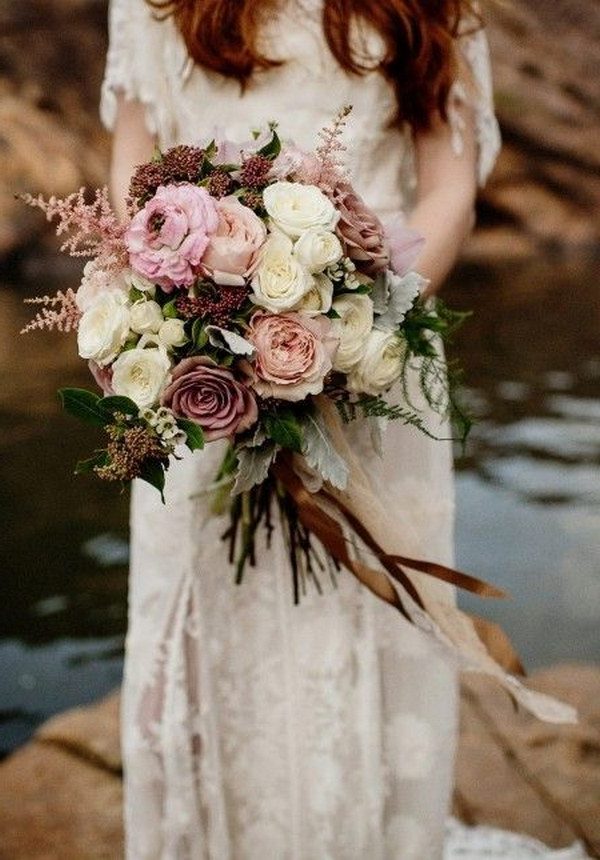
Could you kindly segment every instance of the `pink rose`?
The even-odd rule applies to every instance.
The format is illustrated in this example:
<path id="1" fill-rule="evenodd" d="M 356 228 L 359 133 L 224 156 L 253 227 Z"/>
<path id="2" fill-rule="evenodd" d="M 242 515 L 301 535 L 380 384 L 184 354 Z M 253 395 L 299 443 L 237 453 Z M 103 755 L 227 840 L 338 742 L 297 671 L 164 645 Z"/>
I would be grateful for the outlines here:
<path id="1" fill-rule="evenodd" d="M 202 260 L 202 272 L 218 284 L 229 286 L 243 286 L 246 280 L 253 272 L 258 262 L 259 252 L 267 237 L 267 230 L 265 224 L 252 210 L 245 206 L 234 196 L 228 196 L 218 201 L 217 206 L 219 221 L 218 228 L 211 238 Z"/>
<path id="2" fill-rule="evenodd" d="M 341 215 L 335 231 L 344 243 L 347 255 L 357 264 L 357 268 L 369 275 L 374 275 L 388 267 L 390 256 L 383 225 L 377 216 L 348 183 L 339 183 L 334 190 L 331 199 Z"/>
<path id="3" fill-rule="evenodd" d="M 237 381 L 230 370 L 217 366 L 209 358 L 196 356 L 182 360 L 172 372 L 171 381 L 162 394 L 161 401 L 162 405 L 169 407 L 178 417 L 190 419 L 202 427 L 206 441 L 231 437 L 251 427 L 258 419 L 258 408 L 252 392 L 242 383 Z"/>
<path id="4" fill-rule="evenodd" d="M 323 390 L 324 378 L 332 370 L 332 360 L 338 344 L 338 339 L 332 335 L 330 322 L 324 315 L 316 318 L 300 313 L 274 314 L 258 311 L 251 318 L 247 338 L 256 348 L 256 359 L 250 370 L 253 387 L 262 397 L 272 397 L 292 401 L 299 401 L 311 394 L 318 394 Z"/>
<path id="5" fill-rule="evenodd" d="M 130 262 L 133 269 L 168 292 L 177 287 L 189 287 L 195 283 L 199 266 L 211 237 L 220 225 L 215 201 L 205 189 L 186 183 L 158 187 L 155 195 L 133 218 L 124 238 L 130 255 Z"/>

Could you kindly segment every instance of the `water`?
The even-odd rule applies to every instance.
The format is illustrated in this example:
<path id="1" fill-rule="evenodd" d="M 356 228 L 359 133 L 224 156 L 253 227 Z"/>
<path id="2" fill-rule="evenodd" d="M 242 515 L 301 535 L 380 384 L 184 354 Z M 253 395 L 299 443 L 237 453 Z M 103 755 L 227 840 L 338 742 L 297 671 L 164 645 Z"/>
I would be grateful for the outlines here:
<path id="1" fill-rule="evenodd" d="M 532 262 L 459 271 L 446 297 L 457 307 L 473 307 L 475 315 L 458 338 L 455 353 L 462 357 L 470 387 L 467 394 L 480 419 L 464 455 L 457 460 L 458 498 L 457 549 L 459 566 L 510 590 L 514 599 L 505 603 L 463 600 L 467 608 L 501 621 L 529 667 L 565 660 L 597 660 L 600 656 L 600 553 L 598 541 L 600 513 L 600 431 L 597 275 L 592 266 Z M 0 293 L 0 491 L 3 599 L 0 605 L 0 753 L 24 741 L 38 723 L 59 710 L 92 700 L 119 685 L 126 614 L 127 498 L 112 487 L 72 474 L 73 461 L 91 448 L 89 429 L 60 413 L 55 394 L 57 386 L 90 384 L 69 336 L 37 333 L 18 340 L 14 334 L 30 316 L 20 299 L 37 291 L 34 284 L 5 283 Z"/>

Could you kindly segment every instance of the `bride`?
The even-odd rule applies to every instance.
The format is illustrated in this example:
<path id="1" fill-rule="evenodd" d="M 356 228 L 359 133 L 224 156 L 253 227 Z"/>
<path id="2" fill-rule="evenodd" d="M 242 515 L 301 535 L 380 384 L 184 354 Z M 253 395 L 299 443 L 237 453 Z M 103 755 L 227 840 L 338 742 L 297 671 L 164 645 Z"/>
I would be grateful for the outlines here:
<path id="1" fill-rule="evenodd" d="M 457 716 L 457 671 L 433 651 L 427 640 L 342 571 L 337 588 L 293 606 L 283 538 L 276 532 L 270 549 L 260 547 L 257 563 L 241 586 L 234 585 L 221 540 L 224 522 L 210 515 L 200 488 L 212 480 L 224 450 L 219 442 L 184 459 L 169 471 L 164 507 L 152 487 L 134 485 L 131 514 L 132 557 L 122 721 L 125 770 L 127 855 L 130 860 L 438 860 L 444 855 L 445 827 L 452 786 Z M 439 289 L 472 225 L 475 190 L 488 177 L 500 145 L 493 109 L 487 45 L 478 17 L 467 0 L 177 0 L 163 5 L 145 0 L 112 0 L 109 51 L 101 107 L 104 123 L 114 131 L 112 194 L 122 211 L 133 166 L 148 160 L 154 147 L 199 142 L 217 133 L 241 142 L 251 130 L 277 119 L 283 136 L 311 150 L 317 133 L 346 104 L 354 105 L 347 133 L 348 165 L 358 189 L 384 220 L 405 208 L 412 224 L 427 240 L 417 267 L 430 281 L 429 291 Z M 352 444 L 369 463 L 379 497 L 419 536 L 412 553 L 451 564 L 453 502 L 451 448 L 408 427 L 389 424 L 382 458 L 376 457 L 362 427 L 352 429 Z M 525 842 L 494 842 L 493 834 L 451 827 L 445 856 L 531 856 Z M 440 583 L 439 599 L 454 601 L 452 588 Z"/>

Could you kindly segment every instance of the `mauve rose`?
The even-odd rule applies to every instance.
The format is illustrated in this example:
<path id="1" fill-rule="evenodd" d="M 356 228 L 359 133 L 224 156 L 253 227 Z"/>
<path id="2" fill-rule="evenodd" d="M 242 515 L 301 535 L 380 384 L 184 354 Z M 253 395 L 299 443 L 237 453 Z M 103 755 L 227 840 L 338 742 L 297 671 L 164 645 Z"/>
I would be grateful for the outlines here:
<path id="1" fill-rule="evenodd" d="M 189 287 L 195 282 L 200 264 L 211 237 L 219 227 L 219 217 L 215 201 L 206 190 L 188 183 L 158 187 L 155 195 L 133 218 L 124 238 L 130 257 L 130 263 L 133 269 L 168 292 L 177 287 Z"/>
<path id="2" fill-rule="evenodd" d="M 369 275 L 374 275 L 388 267 L 390 260 L 390 255 L 384 227 L 378 217 L 348 183 L 339 183 L 332 193 L 332 200 L 341 215 L 335 231 L 344 243 L 346 254 L 357 264 L 357 268 Z"/>
<path id="3" fill-rule="evenodd" d="M 253 273 L 258 261 L 259 252 L 267 237 L 267 229 L 262 220 L 249 208 L 245 206 L 234 196 L 229 196 L 217 201 L 219 220 L 218 228 L 211 238 L 202 260 L 201 271 L 218 284 L 229 286 L 243 286 L 247 278 Z"/>
<path id="4" fill-rule="evenodd" d="M 207 441 L 231 437 L 251 427 L 258 419 L 258 408 L 253 394 L 244 384 L 238 381 L 230 370 L 218 366 L 208 358 L 196 356 L 182 360 L 172 371 L 170 384 L 165 388 L 161 398 L 161 404 L 171 409 L 176 416 L 192 420 L 202 428 Z"/>
<path id="5" fill-rule="evenodd" d="M 338 345 L 338 339 L 332 335 L 330 320 L 323 316 L 315 318 L 303 313 L 272 314 L 259 311 L 252 316 L 246 337 L 255 347 L 257 352 L 255 361 L 250 370 L 253 387 L 261 396 L 293 401 L 302 400 L 310 394 L 319 394 L 323 389 L 324 378 L 332 370 L 332 360 Z"/>
<path id="6" fill-rule="evenodd" d="M 419 256 L 425 243 L 425 238 L 419 233 L 406 225 L 404 216 L 400 214 L 386 225 L 386 236 L 390 250 L 390 267 L 397 275 L 402 276 L 408 272 Z"/>

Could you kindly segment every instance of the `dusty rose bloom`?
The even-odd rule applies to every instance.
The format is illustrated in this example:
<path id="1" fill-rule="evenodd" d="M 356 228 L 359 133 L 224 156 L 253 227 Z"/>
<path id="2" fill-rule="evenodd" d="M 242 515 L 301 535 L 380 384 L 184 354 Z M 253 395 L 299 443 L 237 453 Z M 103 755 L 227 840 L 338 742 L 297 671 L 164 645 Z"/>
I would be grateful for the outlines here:
<path id="1" fill-rule="evenodd" d="M 319 394 L 323 389 L 324 378 L 332 370 L 332 360 L 339 341 L 332 335 L 330 321 L 324 316 L 315 318 L 303 313 L 274 314 L 258 311 L 252 316 L 246 337 L 255 347 L 257 351 L 255 362 L 250 371 L 254 389 L 262 396 L 298 402 L 311 394 Z"/>
<path id="2" fill-rule="evenodd" d="M 390 250 L 390 267 L 397 275 L 402 276 L 408 272 L 419 256 L 425 243 L 424 237 L 415 230 L 407 226 L 403 215 L 399 215 L 386 225 L 386 235 Z"/>
<path id="3" fill-rule="evenodd" d="M 214 280 L 217 284 L 231 286 L 243 286 L 246 280 L 253 272 L 258 262 L 259 252 L 267 237 L 267 229 L 262 220 L 249 208 L 241 204 L 235 196 L 228 196 L 217 202 L 219 221 L 218 228 L 211 238 L 202 260 L 202 272 Z"/>
<path id="4" fill-rule="evenodd" d="M 230 438 L 252 426 L 258 418 L 258 408 L 253 394 L 244 384 L 238 381 L 230 370 L 218 366 L 208 358 L 197 356 L 182 360 L 172 372 L 171 381 L 162 394 L 161 404 L 171 409 L 176 416 L 192 420 L 202 428 L 207 441 L 223 438 Z"/>
<path id="5" fill-rule="evenodd" d="M 124 238 L 128 249 L 132 268 L 153 283 L 160 285 L 166 292 L 178 287 L 189 287 L 195 282 L 199 266 L 210 240 L 220 224 L 215 201 L 205 189 L 186 183 L 176 185 L 160 186 L 155 195 L 133 218 Z"/>
<path id="6" fill-rule="evenodd" d="M 360 270 L 370 275 L 374 275 L 388 267 L 390 260 L 389 248 L 386 240 L 384 226 L 376 215 L 348 183 L 340 183 L 334 190 L 331 197 L 340 214 L 340 219 L 337 225 L 336 232 L 344 244 L 347 255 L 355 262 Z"/>

